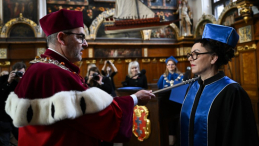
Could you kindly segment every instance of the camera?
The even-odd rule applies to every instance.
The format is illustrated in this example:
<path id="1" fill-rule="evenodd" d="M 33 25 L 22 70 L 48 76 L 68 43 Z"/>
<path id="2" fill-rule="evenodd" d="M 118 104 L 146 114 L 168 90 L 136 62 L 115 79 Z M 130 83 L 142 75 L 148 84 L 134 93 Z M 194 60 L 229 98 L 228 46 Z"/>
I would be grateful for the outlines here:
<path id="1" fill-rule="evenodd" d="M 107 64 L 111 64 L 109 60 L 107 60 Z"/>
<path id="2" fill-rule="evenodd" d="M 23 72 L 18 71 L 16 72 L 15 73 L 15 77 L 22 77 L 23 76 Z"/>
<path id="3" fill-rule="evenodd" d="M 98 73 L 94 73 L 92 74 L 93 78 L 92 79 L 96 81 L 99 81 L 100 79 L 99 74 Z"/>

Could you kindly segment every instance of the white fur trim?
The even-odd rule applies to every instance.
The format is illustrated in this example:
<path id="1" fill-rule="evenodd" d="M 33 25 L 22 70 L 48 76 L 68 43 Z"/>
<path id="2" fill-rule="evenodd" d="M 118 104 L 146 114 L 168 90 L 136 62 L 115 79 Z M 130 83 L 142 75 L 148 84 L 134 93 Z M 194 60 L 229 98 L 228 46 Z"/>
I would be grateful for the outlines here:
<path id="1" fill-rule="evenodd" d="M 19 98 L 14 92 L 10 93 L 6 102 L 6 106 L 5 107 L 6 113 L 10 115 L 13 120 L 13 122 L 16 127 L 20 127 L 28 125 L 49 125 L 61 120 L 68 119 L 73 119 L 83 115 L 83 113 L 80 104 L 81 100 L 85 102 L 85 114 L 94 113 L 98 112 L 104 109 L 110 105 L 113 100 L 113 97 L 98 88 L 93 87 L 84 91 L 65 91 L 59 92 L 50 97 L 42 99 L 34 99 L 32 100 L 23 98 Z M 27 113 L 30 106 L 31 106 L 33 113 L 31 121 L 28 124 L 27 117 Z M 55 109 L 54 119 L 51 114 L 52 104 Z"/>

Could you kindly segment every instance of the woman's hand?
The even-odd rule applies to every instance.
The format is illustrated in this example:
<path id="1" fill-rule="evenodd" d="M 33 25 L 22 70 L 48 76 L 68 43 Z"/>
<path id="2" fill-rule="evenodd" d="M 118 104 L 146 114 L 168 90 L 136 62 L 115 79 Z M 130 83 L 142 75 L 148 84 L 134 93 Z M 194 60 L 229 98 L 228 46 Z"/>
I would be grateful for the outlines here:
<path id="1" fill-rule="evenodd" d="M 87 84 L 90 84 L 90 82 L 93 77 L 94 76 L 90 75 L 88 77 Z"/>
<path id="2" fill-rule="evenodd" d="M 10 72 L 8 80 L 9 85 L 11 82 L 12 84 L 12 81 L 20 77 L 16 77 L 16 71 L 11 71 L 13 72 Z"/>
<path id="3" fill-rule="evenodd" d="M 104 84 L 102 82 L 102 78 L 104 78 L 100 75 L 97 76 L 99 76 L 99 80 L 96 82 L 100 85 Z"/>

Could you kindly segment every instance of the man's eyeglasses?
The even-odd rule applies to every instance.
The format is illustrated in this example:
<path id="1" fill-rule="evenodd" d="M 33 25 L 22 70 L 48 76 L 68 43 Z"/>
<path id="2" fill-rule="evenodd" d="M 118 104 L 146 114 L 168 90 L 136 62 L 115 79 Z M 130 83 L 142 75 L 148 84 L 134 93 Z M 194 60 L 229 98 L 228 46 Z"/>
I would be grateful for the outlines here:
<path id="1" fill-rule="evenodd" d="M 215 52 L 206 52 L 202 53 L 194 52 L 190 52 L 192 53 L 187 53 L 187 59 L 190 57 L 192 57 L 193 60 L 197 60 L 198 56 L 198 55 L 205 54 L 212 54 Z"/>
<path id="2" fill-rule="evenodd" d="M 81 44 L 83 44 L 85 39 L 85 35 L 81 33 L 77 33 L 67 32 L 63 32 L 68 35 L 74 34 L 80 36 L 79 38 L 81 42 Z"/>

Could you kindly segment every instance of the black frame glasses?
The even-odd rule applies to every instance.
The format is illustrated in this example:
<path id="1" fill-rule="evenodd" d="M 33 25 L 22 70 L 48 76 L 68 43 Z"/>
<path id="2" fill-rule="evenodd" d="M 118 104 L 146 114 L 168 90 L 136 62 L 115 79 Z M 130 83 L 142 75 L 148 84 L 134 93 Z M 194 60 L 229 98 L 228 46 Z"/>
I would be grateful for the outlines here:
<path id="1" fill-rule="evenodd" d="M 78 39 L 82 39 L 81 45 L 82 44 L 83 44 L 85 39 L 85 35 L 81 33 L 77 33 L 69 32 L 62 32 L 68 35 L 74 34 L 77 35 L 82 36 Z"/>
<path id="2" fill-rule="evenodd" d="M 193 60 L 197 60 L 198 59 L 198 55 L 205 54 L 212 54 L 215 52 L 206 52 L 202 53 L 194 52 L 190 52 L 192 53 L 187 53 L 187 59 L 190 57 L 192 57 Z"/>

